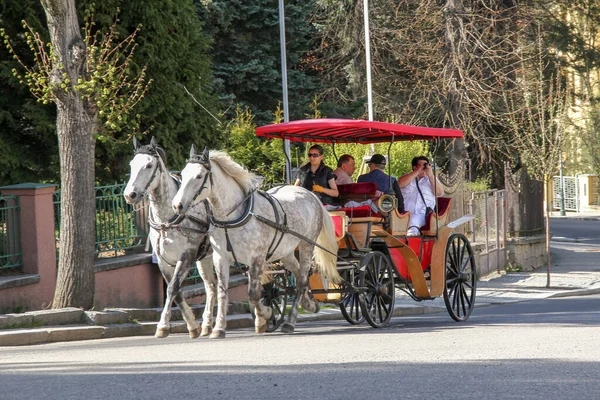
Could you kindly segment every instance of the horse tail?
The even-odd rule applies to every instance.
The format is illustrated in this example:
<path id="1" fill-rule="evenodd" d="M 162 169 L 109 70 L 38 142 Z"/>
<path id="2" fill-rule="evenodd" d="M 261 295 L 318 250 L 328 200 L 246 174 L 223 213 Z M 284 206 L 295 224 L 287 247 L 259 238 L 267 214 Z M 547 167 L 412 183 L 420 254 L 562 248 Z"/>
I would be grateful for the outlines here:
<path id="1" fill-rule="evenodd" d="M 325 249 L 315 246 L 313 255 L 317 270 L 327 280 L 334 283 L 339 283 L 343 280 L 337 271 L 337 256 L 338 246 L 333 222 L 331 217 L 325 208 L 321 206 L 323 214 L 323 222 L 316 243 Z"/>

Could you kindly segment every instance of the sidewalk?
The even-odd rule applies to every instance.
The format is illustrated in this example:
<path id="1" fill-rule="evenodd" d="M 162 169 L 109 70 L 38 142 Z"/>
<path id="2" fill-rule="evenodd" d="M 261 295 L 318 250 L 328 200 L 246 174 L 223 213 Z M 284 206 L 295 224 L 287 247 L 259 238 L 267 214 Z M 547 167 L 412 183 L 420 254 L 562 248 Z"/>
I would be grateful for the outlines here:
<path id="1" fill-rule="evenodd" d="M 476 299 L 476 307 L 483 307 L 495 304 L 533 300 L 546 298 L 600 294 L 600 245 L 558 241 L 551 241 L 551 288 L 546 288 L 546 267 L 530 272 L 506 273 L 494 273 L 481 278 L 478 283 Z M 52 342 L 110 338 L 128 336 L 145 336 L 154 334 L 160 310 L 137 310 L 129 309 L 107 310 L 100 312 L 84 312 L 78 309 L 38 311 L 22 314 L 0 315 L 0 346 L 26 345 Z M 442 297 L 429 301 L 416 302 L 400 292 L 396 298 L 395 316 L 416 315 L 447 311 Z M 254 325 L 250 314 L 245 313 L 240 305 L 233 305 L 233 309 L 228 318 L 228 329 L 250 328 Z M 317 314 L 299 314 L 298 322 L 339 319 L 341 325 L 346 323 L 337 309 L 324 308 Z M 177 320 L 179 311 L 174 310 L 171 333 L 187 333 L 185 322 Z M 595 218 L 600 220 L 600 212 L 584 218 Z M 197 307 L 196 314 L 200 315 L 202 309 Z"/>

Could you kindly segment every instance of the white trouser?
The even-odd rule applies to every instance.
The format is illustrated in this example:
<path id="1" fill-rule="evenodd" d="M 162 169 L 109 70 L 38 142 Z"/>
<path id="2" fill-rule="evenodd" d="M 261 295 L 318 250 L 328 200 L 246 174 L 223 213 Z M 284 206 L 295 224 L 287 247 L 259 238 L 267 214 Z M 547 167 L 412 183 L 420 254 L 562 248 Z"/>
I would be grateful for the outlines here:
<path id="1" fill-rule="evenodd" d="M 418 236 L 421 234 L 418 228 L 423 227 L 421 226 L 425 225 L 426 219 L 426 215 L 425 214 L 421 214 L 411 213 L 410 221 L 409 226 L 407 233 L 408 236 Z"/>

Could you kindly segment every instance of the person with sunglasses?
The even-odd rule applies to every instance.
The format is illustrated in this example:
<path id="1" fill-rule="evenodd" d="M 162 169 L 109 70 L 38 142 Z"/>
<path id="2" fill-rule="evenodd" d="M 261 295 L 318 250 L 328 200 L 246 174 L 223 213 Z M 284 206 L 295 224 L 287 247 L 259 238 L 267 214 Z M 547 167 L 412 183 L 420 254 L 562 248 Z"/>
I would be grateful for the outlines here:
<path id="1" fill-rule="evenodd" d="M 309 162 L 300 168 L 298 172 L 297 179 L 295 183 L 296 186 L 301 186 L 316 194 L 323 204 L 330 205 L 334 204 L 333 198 L 339 195 L 338 189 L 335 180 L 335 176 L 332 169 L 326 166 L 323 162 L 323 157 L 324 151 L 322 146 L 318 145 L 314 145 L 310 147 L 308 154 L 309 158 Z"/>

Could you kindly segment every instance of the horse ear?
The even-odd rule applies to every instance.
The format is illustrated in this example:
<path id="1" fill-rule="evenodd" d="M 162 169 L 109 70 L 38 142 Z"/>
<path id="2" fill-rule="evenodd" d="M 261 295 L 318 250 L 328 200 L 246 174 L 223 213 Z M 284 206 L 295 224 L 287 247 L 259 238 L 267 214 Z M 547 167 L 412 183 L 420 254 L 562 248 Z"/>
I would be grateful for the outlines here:
<path id="1" fill-rule="evenodd" d="M 203 151 L 202 158 L 206 160 L 207 161 L 211 160 L 210 159 L 209 156 L 209 150 L 207 146 L 206 145 Z"/>
<path id="2" fill-rule="evenodd" d="M 194 144 L 191 145 L 190 154 L 190 158 L 193 158 L 196 154 L 196 152 Z"/>
<path id="3" fill-rule="evenodd" d="M 135 136 L 132 137 L 133 140 L 132 140 L 134 148 L 134 150 L 136 150 L 141 146 L 139 142 Z"/>
<path id="4" fill-rule="evenodd" d="M 156 147 L 157 145 L 157 143 L 155 138 L 154 135 L 151 139 L 150 144 L 151 146 Z"/>

